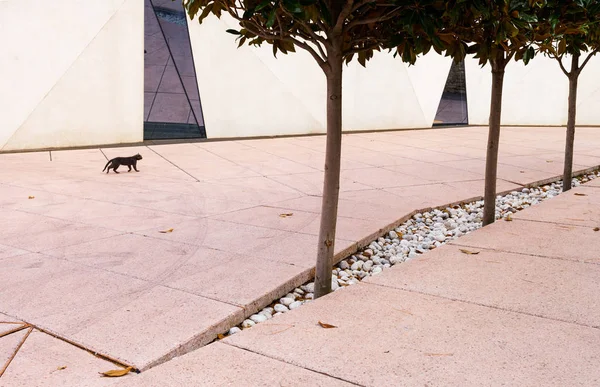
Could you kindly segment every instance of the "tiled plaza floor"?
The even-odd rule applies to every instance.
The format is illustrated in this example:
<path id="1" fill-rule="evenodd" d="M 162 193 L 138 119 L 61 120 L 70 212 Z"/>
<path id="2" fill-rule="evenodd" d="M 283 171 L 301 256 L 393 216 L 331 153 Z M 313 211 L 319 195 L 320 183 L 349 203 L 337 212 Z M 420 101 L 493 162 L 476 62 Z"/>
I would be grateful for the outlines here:
<path id="1" fill-rule="evenodd" d="M 146 147 L 1 154 L 0 189 L 0 312 L 107 356 L 144 370 L 212 341 L 221 332 L 311 277 L 316 252 L 325 137 L 305 137 L 164 145 Z M 344 135 L 339 221 L 336 248 L 339 260 L 413 211 L 482 196 L 487 128 L 459 128 Z M 556 178 L 562 171 L 564 128 L 505 128 L 502 133 L 498 191 L 509 191 L 534 182 Z M 4 378 L 15 375 L 37 356 L 43 358 L 48 372 L 62 364 L 53 364 L 51 354 L 65 350 L 86 353 L 34 329 Z M 574 170 L 583 170 L 600 165 L 600 136 L 597 128 L 578 128 Z M 101 170 L 108 158 L 140 152 L 144 158 L 138 165 L 139 173 L 103 174 Z M 452 289 L 450 299 L 472 298 L 474 304 L 493 303 L 520 313 L 528 306 L 463 289 Z M 498 318 L 510 318 L 517 328 L 527 329 L 528 322 L 519 316 L 492 316 L 493 312 L 469 305 L 462 308 L 477 314 L 483 334 L 497 329 L 485 323 Z M 411 283 L 401 283 L 397 303 L 422 303 L 421 308 L 437 308 L 436 289 L 418 289 L 424 300 L 408 299 L 405 294 Z M 591 312 L 579 313 L 577 304 L 573 310 L 551 310 L 551 318 L 587 325 L 599 321 Z M 309 313 L 375 284 L 364 284 L 306 308 Z M 78 369 L 68 368 L 47 376 L 76 380 Z M 543 235 L 554 232 L 557 224 L 544 212 Z M 261 328 L 230 340 L 245 348 L 245 339 L 270 328 Z M 480 247 L 503 251 L 501 238 L 493 238 Z M 485 235 L 487 228 L 459 241 L 479 247 L 476 235 Z M 517 259 L 510 254 L 537 254 L 524 248 L 503 253 L 502 259 Z M 377 379 L 348 378 L 353 383 L 378 385 Z M 544 315 L 544 303 L 529 314 Z M 214 346 L 226 358 L 231 349 Z M 596 258 L 584 254 L 578 259 L 588 262 Z M 488 286 L 501 286 L 507 282 L 496 283 L 486 278 Z M 286 366 L 301 379 L 303 372 Z M 83 357 L 77 362 L 101 362 Z M 557 264 L 547 270 L 566 270 Z M 540 247 L 553 245 L 540 239 Z M 294 319 L 295 312 L 280 321 Z M 273 359 L 261 359 L 267 367 Z M 528 224 L 521 220 L 513 226 Z"/>

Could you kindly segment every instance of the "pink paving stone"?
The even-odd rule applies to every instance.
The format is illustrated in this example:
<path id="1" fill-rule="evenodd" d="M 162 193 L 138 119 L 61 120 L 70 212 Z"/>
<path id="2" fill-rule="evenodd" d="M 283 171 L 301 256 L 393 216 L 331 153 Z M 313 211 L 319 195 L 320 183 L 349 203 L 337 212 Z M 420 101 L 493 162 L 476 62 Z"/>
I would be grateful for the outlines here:
<path id="1" fill-rule="evenodd" d="M 531 156 L 519 156 L 507 157 L 502 160 L 502 164 L 510 165 L 527 168 L 529 169 L 543 171 L 550 173 L 553 175 L 561 175 L 563 172 L 564 164 L 561 156 L 542 155 L 535 156 Z M 573 166 L 573 171 L 577 171 L 584 170 L 590 167 L 592 165 L 581 165 L 574 163 Z M 540 157 L 545 156 L 545 158 Z"/>
<path id="2" fill-rule="evenodd" d="M 450 161 L 462 160 L 474 158 L 472 155 L 464 155 L 448 153 L 440 150 L 436 150 L 434 146 L 430 149 L 424 149 L 420 148 L 403 146 L 395 151 L 387 152 L 393 156 L 401 156 L 410 159 L 424 161 L 428 161 L 437 163 L 441 162 Z"/>
<path id="3" fill-rule="evenodd" d="M 578 187 L 544 202 L 542 206 L 533 206 L 524 211 L 519 212 L 514 215 L 512 219 L 532 220 L 595 228 L 600 226 L 600 190 L 589 189 L 584 187 Z"/>
<path id="4" fill-rule="evenodd" d="M 121 384 L 132 376 L 119 379 L 103 378 L 97 373 L 120 368 L 114 364 L 96 357 L 92 354 L 35 329 L 29 336 L 10 365 L 0 381 L 2 386 L 33 386 L 40 387 L 73 386 L 100 387 Z M 0 339 L 0 345 L 3 339 Z"/>
<path id="5" fill-rule="evenodd" d="M 387 188 L 383 191 L 394 194 L 397 197 L 396 202 L 398 205 L 402 204 L 414 210 L 439 207 L 480 198 L 483 194 L 483 180 L 476 180 L 473 181 L 423 185 L 406 187 Z M 510 183 L 498 181 L 497 186 L 498 192 L 515 189 L 521 187 Z"/>
<path id="6" fill-rule="evenodd" d="M 243 317 L 240 308 L 230 305 L 137 279 L 39 255 L 32 254 L 2 260 L 3 268 L 0 279 L 6 287 L 0 295 L 0 303 L 4 312 L 78 343 L 91 350 L 104 354 L 142 369 L 164 361 L 172 357 L 203 345 L 231 326 L 241 321 Z"/>
<path id="7" fill-rule="evenodd" d="M 244 254 L 248 251 L 252 249 L 271 246 L 278 243 L 281 238 L 292 234 L 291 232 L 280 230 L 237 223 L 228 222 L 205 218 L 173 224 L 169 226 L 174 231 L 165 233 L 160 233 L 166 228 L 144 230 L 136 234 L 171 241 L 186 243 L 240 254 Z"/>
<path id="8" fill-rule="evenodd" d="M 356 200 L 339 199 L 338 204 L 338 216 L 348 218 L 352 218 L 370 220 L 380 222 L 387 224 L 394 222 L 406 214 L 410 213 L 415 208 L 409 201 L 400 200 L 394 194 L 389 194 L 390 200 L 385 200 L 381 197 L 385 196 L 385 191 L 378 190 L 376 193 L 380 200 L 372 201 L 361 200 L 361 197 L 367 195 L 367 191 L 359 191 L 356 195 L 352 195 Z M 280 207 L 320 214 L 322 202 L 322 198 L 317 196 L 306 196 L 299 198 L 280 202 L 275 205 Z"/>
<path id="9" fill-rule="evenodd" d="M 21 321 L 10 316 L 2 313 L 0 313 L 0 321 L 4 322 L 8 322 L 11 323 L 16 322 L 20 323 Z"/>
<path id="10" fill-rule="evenodd" d="M 579 165 L 585 167 L 596 167 L 600 165 L 600 158 L 598 155 L 597 151 L 589 155 L 581 153 L 577 147 L 574 151 L 573 160 L 574 165 Z M 554 154 L 542 155 L 535 155 L 544 160 L 553 160 L 554 163 L 558 163 L 559 165 L 563 165 L 564 161 L 564 152 L 558 155 Z"/>
<path id="11" fill-rule="evenodd" d="M 297 210 L 293 211 L 288 208 L 274 207 L 258 206 L 252 208 L 235 211 L 222 215 L 212 216 L 213 219 L 237 223 L 289 231 L 299 231 L 316 220 L 320 220 L 320 215 L 312 212 L 305 212 Z"/>
<path id="12" fill-rule="evenodd" d="M 305 195 L 322 196 L 323 188 L 323 173 L 319 172 L 314 173 L 305 173 L 289 175 L 281 175 L 269 176 L 270 179 L 294 189 Z M 357 191 L 371 189 L 371 187 L 349 178 L 342 178 L 340 182 L 340 192 Z"/>
<path id="13" fill-rule="evenodd" d="M 246 189 L 264 191 L 279 195 L 280 200 L 303 196 L 303 194 L 293 187 L 280 183 L 265 176 L 254 176 L 252 177 L 245 177 L 221 179 L 220 178 L 210 181 L 212 183 L 221 184 L 225 186 L 235 187 L 241 191 Z"/>
<path id="14" fill-rule="evenodd" d="M 454 168 L 444 165 L 435 164 L 427 162 L 414 161 L 408 164 L 400 166 L 390 166 L 385 168 L 393 171 L 402 173 L 437 182 L 452 182 L 465 181 L 479 179 L 483 178 L 483 173 L 478 173 L 468 172 L 460 169 Z"/>
<path id="15" fill-rule="evenodd" d="M 71 246 L 66 246 L 46 251 L 43 253 L 59 259 L 76 263 L 145 280 L 159 282 L 168 278 L 183 265 L 190 261 L 200 247 L 194 245 L 179 243 L 132 234 L 124 234 L 102 240 L 92 241 Z"/>
<path id="16" fill-rule="evenodd" d="M 416 177 L 412 175 L 408 175 L 382 168 L 365 168 L 361 169 L 358 169 L 346 171 L 342 171 L 341 176 L 346 179 L 351 179 L 360 182 L 372 188 L 382 189 L 383 188 L 399 187 L 419 185 L 433 183 L 433 181 L 427 179 Z"/>
<path id="17" fill-rule="evenodd" d="M 222 200 L 240 202 L 250 204 L 253 206 L 271 204 L 290 199 L 302 197 L 302 194 L 298 192 L 284 192 L 273 189 L 264 189 L 232 184 L 227 179 L 220 182 L 200 182 L 195 184 L 188 189 L 191 195 L 198 195 L 198 197 L 216 198 Z"/>
<path id="18" fill-rule="evenodd" d="M 17 287 L 26 293 L 38 291 L 35 285 L 28 285 L 29 279 L 40 288 L 65 286 L 68 297 L 74 297 L 76 281 L 102 289 L 108 282 L 109 290 L 93 297 L 100 306 L 104 296 L 118 300 L 131 298 L 142 278 L 173 279 L 173 273 L 183 274 L 180 285 L 198 293 L 215 294 L 219 284 L 204 287 L 193 280 L 185 281 L 186 275 L 195 276 L 200 272 L 174 272 L 190 255 L 179 255 L 166 247 L 183 243 L 193 244 L 192 250 L 199 247 L 221 249 L 224 255 L 237 254 L 251 257 L 242 278 L 260 278 L 264 270 L 279 274 L 253 288 L 252 294 L 244 295 L 237 288 L 224 291 L 223 297 L 239 304 L 254 305 L 272 291 L 291 286 L 313 268 L 318 220 L 313 221 L 304 234 L 244 224 L 203 219 L 184 220 L 186 215 L 207 216 L 263 205 L 319 214 L 320 197 L 307 198 L 304 190 L 294 186 L 295 179 L 281 175 L 261 176 L 265 165 L 269 166 L 268 174 L 323 168 L 325 136 L 165 145 L 148 147 L 104 148 L 103 152 L 110 157 L 142 153 L 145 159 L 139 164 L 141 173 L 104 174 L 100 172 L 105 163 L 95 150 L 58 152 L 55 161 L 49 162 L 49 151 L 32 154 L 0 155 L 3 165 L 11 166 L 0 171 L 0 181 L 36 192 L 36 197 L 46 197 L 43 191 L 74 198 L 64 202 L 68 214 L 57 211 L 56 215 L 90 220 L 104 221 L 109 218 L 129 233 L 138 221 L 130 219 L 138 213 L 142 221 L 148 220 L 149 210 L 175 216 L 164 218 L 166 225 L 145 221 L 143 232 L 121 238 L 105 237 L 106 246 L 100 246 L 97 228 L 69 236 L 59 233 L 39 239 L 38 225 L 20 232 L 14 240 L 32 247 L 66 248 L 68 259 L 90 265 L 87 277 L 83 275 L 85 269 L 63 270 L 71 262 L 63 261 L 43 268 L 45 275 L 37 276 L 31 273 L 37 264 L 33 261 L 28 269 L 16 269 L 3 261 L 3 266 L 22 280 Z M 395 220 L 414 210 L 413 206 L 446 204 L 450 198 L 463 201 L 479 190 L 482 179 L 459 186 L 434 182 L 423 188 L 394 188 L 395 194 L 378 189 L 346 191 L 364 184 L 362 175 L 376 169 L 368 166 L 404 166 L 415 160 L 435 162 L 469 159 L 485 148 L 487 128 L 467 128 L 344 135 L 344 157 L 341 165 L 350 178 L 342 179 L 340 234 L 353 240 L 336 239 L 336 259 L 353 250 L 358 240 L 374 236 L 373 232 Z M 532 130 L 533 135 L 526 134 L 521 127 L 503 132 L 501 155 L 549 157 L 562 154 L 564 132 L 552 129 Z M 59 324 L 59 317 L 66 316 L 76 325 L 84 325 L 97 304 L 83 305 L 65 311 L 62 296 L 45 301 L 50 305 L 55 302 L 56 315 L 41 316 L 48 321 Z M 184 324 L 178 328 L 178 342 L 199 345 L 219 330 L 212 330 L 204 325 Z M 142 321 L 156 302 L 167 305 L 180 297 L 153 295 L 142 298 L 137 318 Z M 168 349 L 150 341 L 147 354 L 140 346 L 140 359 L 152 358 L 162 350 L 165 359 L 181 351 Z M 119 336 L 120 324 L 102 320 L 88 337 L 102 331 L 106 337 Z M 365 176 L 379 185 L 405 183 L 406 176 Z M 587 154 L 593 155 L 598 146 L 597 135 L 590 131 L 577 146 L 585 145 Z M 307 189 L 321 190 L 320 172 L 310 172 Z M 202 308 L 191 302 L 172 313 L 191 314 Z M 89 258 L 84 247 L 88 242 L 88 248 L 106 253 L 106 257 Z M 80 204 L 96 201 L 88 213 L 80 214 L 82 206 L 67 204 L 76 201 Z M 57 201 L 50 196 L 42 207 L 58 208 Z M 132 208 L 127 211 L 105 214 L 98 209 Z M 290 272 L 277 271 L 278 264 L 295 265 Z M 544 149 L 536 149 L 540 135 L 545 137 Z M 198 182 L 181 169 L 210 181 Z M 127 258 L 127 241 L 137 253 Z M 38 211 L 32 203 L 24 203 L 26 211 Z M 304 211 L 278 202 L 307 206 Z M 5 239 L 8 234 L 3 233 L 0 244 L 11 246 Z M 225 260 L 215 271 L 224 270 L 229 261 Z M 478 169 L 485 165 L 482 159 L 474 161 Z M 6 223 L 2 229 L 12 231 L 12 223 Z M 63 272 L 74 272 L 74 278 L 65 277 Z M 223 282 L 235 282 L 237 273 Z M 123 349 L 112 343 L 112 350 L 119 352 Z M 23 305 L 39 302 L 20 299 Z M 227 318 L 211 319 L 215 325 Z M 185 291 L 185 297 L 201 297 Z M 141 331 L 130 332 L 125 329 L 128 335 L 135 336 Z M 173 227 L 173 233 L 158 233 Z M 82 247 L 67 247 L 83 242 Z M 157 289 L 162 289 L 161 283 L 155 283 Z M 378 216 L 387 209 L 386 217 Z M 195 262 L 201 268 L 203 260 Z M 539 175 L 546 179 L 550 173 Z"/>
<path id="19" fill-rule="evenodd" d="M 28 210 L 47 217 L 62 219 L 97 227 L 127 232 L 142 230 L 152 227 L 157 227 L 168 228 L 171 224 L 185 220 L 192 220 L 193 216 L 188 216 L 139 207 L 123 205 L 107 202 L 94 201 L 78 199 L 74 199 L 67 203 L 58 203 Z"/>
<path id="20" fill-rule="evenodd" d="M 600 326 L 600 303 L 596 296 L 600 290 L 600 267 L 596 265 L 480 249 L 469 249 L 478 255 L 463 254 L 458 246 L 446 245 L 388 271 L 385 276 L 381 275 L 366 278 L 368 283 L 437 296 L 477 304 L 596 327 Z"/>
<path id="21" fill-rule="evenodd" d="M 2 240 L 3 244 L 24 250 L 37 252 L 63 246 L 76 244 L 96 239 L 101 239 L 119 234 L 120 232 L 104 228 L 95 227 L 88 225 L 69 222 L 57 219 L 49 218 L 44 216 L 17 211 L 4 209 L 0 209 L 0 228 L 2 230 Z"/>
<path id="22" fill-rule="evenodd" d="M 464 200 L 468 198 L 482 198 L 484 194 L 485 180 L 481 178 L 480 180 L 466 181 L 445 183 L 446 188 L 445 192 L 448 198 L 462 198 L 460 200 Z M 496 191 L 499 195 L 513 191 L 522 191 L 523 186 L 499 179 L 496 181 Z"/>
<path id="23" fill-rule="evenodd" d="M 86 344 L 90 349 L 107 353 L 128 364 L 134 364 L 138 369 L 144 370 L 207 344 L 216 338 L 217 334 L 227 331 L 232 326 L 238 324 L 243 320 L 243 314 L 240 308 L 173 289 L 154 285 L 135 295 L 130 301 L 101 314 L 103 319 L 94 324 L 85 324 L 72 335 L 74 341 Z"/>
<path id="24" fill-rule="evenodd" d="M 336 238 L 357 242 L 362 241 L 368 241 L 367 244 L 375 238 L 382 234 L 384 230 L 390 224 L 378 224 L 379 228 L 375 228 L 372 221 L 354 218 L 349 218 L 338 216 L 336 227 Z M 302 233 L 314 235 L 319 235 L 320 225 L 320 218 L 316 218 L 308 224 L 298 230 L 299 233 Z"/>
<path id="25" fill-rule="evenodd" d="M 186 167 L 186 171 L 200 181 L 217 181 L 231 179 L 242 178 L 259 177 L 260 174 L 244 166 L 235 165 L 231 166 L 225 166 L 223 162 L 219 161 L 220 162 L 208 163 L 204 163 L 201 165 L 190 166 Z"/>
<path id="26" fill-rule="evenodd" d="M 577 226 L 535 222 L 523 220 L 516 220 L 509 222 L 500 220 L 474 233 L 470 233 L 451 243 L 460 246 L 467 246 L 484 248 L 521 254 L 533 255 L 591 263 L 600 264 L 600 256 L 596 253 L 600 248 L 600 239 L 598 233 L 591 228 Z"/>
<path id="27" fill-rule="evenodd" d="M 238 164 L 265 176 L 277 176 L 281 175 L 286 176 L 291 174 L 310 173 L 317 171 L 316 169 L 294 161 L 288 160 L 273 156 L 269 159 L 257 161 L 249 161 L 235 162 Z"/>
<path id="28" fill-rule="evenodd" d="M 225 343 L 288 363 L 366 386 L 407 385 L 415 386 L 432 385 L 594 385 L 600 382 L 600 371 L 596 365 L 600 354 L 600 337 L 596 329 L 430 296 L 369 284 L 360 284 L 345 289 L 225 339 Z M 318 324 L 318 320 L 338 327 L 334 329 L 323 329 Z"/>
<path id="29" fill-rule="evenodd" d="M 254 313 L 284 295 L 295 287 L 302 284 L 310 279 L 310 270 L 297 266 L 253 256 L 235 254 L 204 248 L 200 248 L 188 259 L 182 262 L 169 273 L 159 280 L 166 286 L 244 308 L 245 314 Z M 282 282 L 279 278 L 287 278 L 286 282 Z"/>
<path id="30" fill-rule="evenodd" d="M 584 187 L 600 187 L 600 178 L 597 178 L 593 180 L 584 184 Z"/>
<path id="31" fill-rule="evenodd" d="M 7 335 L 0 338 L 0 370 L 5 366 L 18 349 L 19 344 L 21 343 L 27 334 L 28 329 L 24 329 Z M 8 324 L 0 324 L 0 334 L 4 333 L 4 329 L 10 325 Z M 5 386 L 4 375 L 0 376 L 0 385 Z M 18 326 L 10 324 L 11 329 Z"/>
<path id="32" fill-rule="evenodd" d="M 280 238 L 279 243 L 271 244 L 267 246 L 261 246 L 247 250 L 249 254 L 271 260 L 285 263 L 307 269 L 314 268 L 316 261 L 318 241 L 318 236 L 305 234 L 293 233 Z M 336 238 L 334 245 L 335 252 L 334 261 L 339 261 L 347 257 L 356 251 L 357 247 L 357 242 Z"/>
<path id="33" fill-rule="evenodd" d="M 216 386 L 244 385 L 249 386 L 321 386 L 326 387 L 349 386 L 353 385 L 337 379 L 299 367 L 227 345 L 220 343 L 215 343 L 171 361 L 158 368 L 150 370 L 125 380 L 121 387 L 157 385 L 164 387 L 173 387 L 197 385 Z"/>
<path id="34" fill-rule="evenodd" d="M 559 176 L 559 173 L 550 173 L 519 166 L 515 166 L 498 163 L 498 178 L 507 181 L 523 185 L 538 181 L 556 177 Z M 463 169 L 467 171 L 484 173 L 485 169 L 485 160 L 464 160 L 460 161 L 443 162 L 443 164 L 454 168 Z"/>
<path id="35" fill-rule="evenodd" d="M 0 260 L 4 258 L 11 257 L 17 255 L 25 254 L 29 253 L 28 251 L 12 247 L 13 246 L 8 246 L 0 244 Z"/>

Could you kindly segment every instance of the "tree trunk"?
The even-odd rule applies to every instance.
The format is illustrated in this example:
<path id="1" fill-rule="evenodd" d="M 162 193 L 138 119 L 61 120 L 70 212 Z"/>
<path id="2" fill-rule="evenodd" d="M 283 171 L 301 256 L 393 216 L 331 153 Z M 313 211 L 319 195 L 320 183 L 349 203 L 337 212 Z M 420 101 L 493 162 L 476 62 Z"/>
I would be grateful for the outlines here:
<path id="1" fill-rule="evenodd" d="M 489 125 L 488 140 L 486 160 L 485 181 L 483 227 L 495 221 L 497 165 L 500 135 L 501 115 L 503 83 L 504 73 L 506 62 L 502 59 L 492 61 L 492 86 Z"/>
<path id="2" fill-rule="evenodd" d="M 567 127 L 564 164 L 563 183 L 563 192 L 570 190 L 572 186 L 572 172 L 573 164 L 574 142 L 575 134 L 576 112 L 577 90 L 579 71 L 579 55 L 573 55 L 571 69 L 569 77 L 568 113 Z"/>
<path id="3" fill-rule="evenodd" d="M 327 131 L 323 195 L 316 267 L 314 299 L 318 298 L 331 292 L 332 273 L 339 192 L 342 128 L 342 54 L 330 53 L 327 60 L 330 65 L 330 71 L 326 72 L 327 82 Z"/>

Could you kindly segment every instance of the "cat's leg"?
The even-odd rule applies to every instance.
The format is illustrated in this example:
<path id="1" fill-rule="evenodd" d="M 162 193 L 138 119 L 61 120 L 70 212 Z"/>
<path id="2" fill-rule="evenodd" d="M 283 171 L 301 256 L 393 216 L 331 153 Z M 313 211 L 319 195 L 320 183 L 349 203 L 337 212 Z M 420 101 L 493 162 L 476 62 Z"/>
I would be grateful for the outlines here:
<path id="1" fill-rule="evenodd" d="M 137 172 L 139 172 L 136 167 L 137 161 L 134 161 L 133 164 L 133 169 Z"/>
<path id="2" fill-rule="evenodd" d="M 132 167 L 130 164 L 128 167 L 128 172 L 131 172 L 132 168 Z"/>
<path id="3" fill-rule="evenodd" d="M 119 169 L 120 164 L 116 165 L 113 169 L 114 172 L 118 174 L 120 172 L 117 172 L 118 167 Z"/>

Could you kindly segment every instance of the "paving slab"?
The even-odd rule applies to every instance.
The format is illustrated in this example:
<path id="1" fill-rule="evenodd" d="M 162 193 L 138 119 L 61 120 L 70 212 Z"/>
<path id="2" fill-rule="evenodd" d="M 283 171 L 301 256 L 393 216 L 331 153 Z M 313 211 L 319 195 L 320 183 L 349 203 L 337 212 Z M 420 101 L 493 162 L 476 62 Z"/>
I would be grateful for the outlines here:
<path id="1" fill-rule="evenodd" d="M 27 211 L 47 217 L 57 219 L 68 220 L 82 224 L 125 232 L 138 231 L 153 227 L 157 227 L 168 228 L 169 225 L 177 221 L 191 220 L 195 217 L 181 214 L 176 214 L 139 207 L 130 206 L 107 202 L 95 201 L 74 198 L 66 203 L 52 204 L 27 210 Z"/>
<path id="2" fill-rule="evenodd" d="M 486 248 L 501 251 L 570 260 L 596 264 L 600 264 L 600 257 L 597 252 L 600 248 L 600 235 L 590 227 L 586 227 L 524 220 L 514 220 L 511 222 L 499 221 L 483 228 L 478 232 L 468 234 L 450 243 L 459 246 Z M 529 231 L 535 227 L 535 234 Z"/>
<path id="3" fill-rule="evenodd" d="M 316 258 L 318 241 L 318 235 L 314 235 L 297 233 L 291 233 L 280 238 L 279 243 L 270 244 L 265 246 L 259 246 L 249 249 L 247 253 L 253 256 L 259 256 L 269 260 L 286 263 L 292 265 L 308 269 L 314 268 L 316 262 Z M 357 247 L 357 242 L 336 238 L 334 245 L 335 256 L 333 261 L 340 261 L 356 251 Z"/>
<path id="4" fill-rule="evenodd" d="M 411 292 L 370 284 L 361 283 L 337 292 L 223 340 L 224 343 L 310 370 L 322 373 L 364 386 L 400 385 L 413 386 L 483 385 L 490 386 L 510 385 L 581 386 L 595 385 L 600 382 L 600 371 L 596 365 L 600 354 L 600 334 L 597 329 Z M 337 326 L 331 330 L 319 326 L 318 321 Z"/>
<path id="5" fill-rule="evenodd" d="M 570 190 L 544 202 L 542 206 L 533 206 L 524 211 L 520 211 L 513 216 L 513 219 L 530 220 L 594 228 L 600 226 L 600 190 L 588 189 L 585 187 L 578 187 Z"/>
<path id="6" fill-rule="evenodd" d="M 1 243 L 18 249 L 36 252 L 63 246 L 72 245 L 95 239 L 101 239 L 120 234 L 121 232 L 105 228 L 57 219 L 41 215 L 6 209 L 0 209 L 0 228 L 2 231 Z"/>
<path id="7" fill-rule="evenodd" d="M 315 263 L 325 145 L 325 136 L 304 137 L 111 148 L 12 154 L 0 154 L 0 160 L 6 167 L 0 171 L 0 282 L 9 289 L 0 293 L 0 309 L 86 346 L 146 369 L 206 343 L 248 315 L 310 277 Z M 336 260 L 354 252 L 358 245 L 415 210 L 482 196 L 487 128 L 471 127 L 344 135 L 339 230 L 336 241 Z M 522 158 L 529 168 L 523 176 L 516 165 L 503 170 L 513 183 L 499 179 L 497 188 L 503 192 L 550 177 L 555 171 L 548 166 L 536 170 L 537 163 L 561 158 L 565 131 L 560 128 L 503 128 L 500 157 Z M 107 158 L 139 153 L 144 157 L 139 164 L 140 173 L 101 173 Z M 592 164 L 600 144 L 596 131 L 584 128 L 578 134 L 576 146 L 589 157 L 579 160 L 585 166 Z M 294 213 L 293 217 L 279 218 L 280 211 Z"/>
<path id="8" fill-rule="evenodd" d="M 512 165 L 499 163 L 497 175 L 499 179 L 515 183 L 521 185 L 526 185 L 534 182 L 543 181 L 552 178 L 557 178 L 562 174 L 558 172 L 553 173 L 524 166 L 514 166 Z M 449 167 L 460 169 L 467 171 L 483 173 L 485 170 L 485 160 L 462 160 L 458 161 L 444 162 L 443 164 Z M 541 159 L 535 166 L 542 163 Z"/>
<path id="9" fill-rule="evenodd" d="M 7 364 L 11 363 L 22 342 L 26 339 L 29 329 L 25 329 L 15 332 L 11 333 L 4 336 L 0 337 L 0 372 Z M 4 383 L 4 376 L 0 376 L 0 383 Z M 0 329 L 4 329 L 6 324 L 1 324 Z M 0 334 L 3 334 L 2 330 L 0 330 Z M 16 326 L 10 326 L 13 327 L 18 327 Z"/>
<path id="10" fill-rule="evenodd" d="M 6 258 L 2 262 L 2 275 L 3 291 L 0 295 L 0 311 L 82 345 L 89 349 L 142 369 L 163 361 L 164 356 L 173 356 L 205 344 L 236 321 L 242 318 L 242 311 L 239 307 L 145 281 L 38 254 Z"/>
<path id="11" fill-rule="evenodd" d="M 160 367 L 128 378 L 118 386 L 127 387 L 158 385 L 165 387 L 173 387 L 197 385 L 216 386 L 299 386 L 338 386 L 342 387 L 354 385 L 338 379 L 270 358 L 248 351 L 220 343 L 215 343 L 183 356 L 176 358 Z"/>
<path id="12" fill-rule="evenodd" d="M 595 179 L 591 181 L 584 184 L 584 187 L 600 187 L 600 179 Z"/>
<path id="13" fill-rule="evenodd" d="M 464 254 L 459 246 L 445 245 L 413 260 L 392 268 L 383 275 L 368 277 L 365 282 L 477 304 L 595 327 L 600 327 L 600 302 L 596 296 L 600 291 L 600 266 L 591 264 L 480 249 L 467 250 L 478 254 Z M 531 234 L 536 232 L 535 224 L 530 226 Z"/>
<path id="14" fill-rule="evenodd" d="M 133 376 L 127 376 L 121 379 L 102 378 L 98 373 L 121 368 L 108 361 L 103 360 L 89 353 L 58 339 L 34 329 L 21 348 L 0 380 L 0 386 L 19 386 L 44 387 L 67 386 L 95 387 L 114 386 Z"/>

